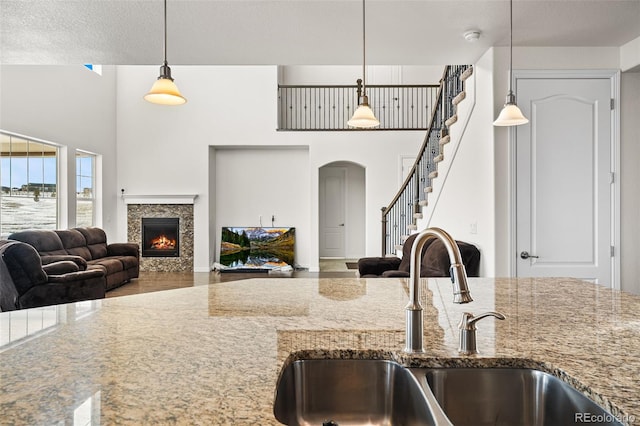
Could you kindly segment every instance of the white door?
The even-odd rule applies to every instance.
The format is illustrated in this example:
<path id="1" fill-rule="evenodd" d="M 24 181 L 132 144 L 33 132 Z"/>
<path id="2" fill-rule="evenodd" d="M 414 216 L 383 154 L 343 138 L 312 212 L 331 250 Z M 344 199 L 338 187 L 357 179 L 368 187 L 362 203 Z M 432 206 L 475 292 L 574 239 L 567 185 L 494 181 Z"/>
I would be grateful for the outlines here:
<path id="1" fill-rule="evenodd" d="M 517 277 L 574 277 L 613 286 L 612 277 L 612 147 L 611 78 L 517 78 L 517 103 L 531 122 L 527 125 L 518 126 L 515 131 L 517 179 L 516 211 L 517 233 L 516 239 Z"/>
<path id="2" fill-rule="evenodd" d="M 345 258 L 345 252 L 345 184 L 346 168 L 342 167 L 322 167 L 320 171 L 319 181 L 320 185 L 319 191 L 320 225 L 320 257 L 332 257 Z"/>

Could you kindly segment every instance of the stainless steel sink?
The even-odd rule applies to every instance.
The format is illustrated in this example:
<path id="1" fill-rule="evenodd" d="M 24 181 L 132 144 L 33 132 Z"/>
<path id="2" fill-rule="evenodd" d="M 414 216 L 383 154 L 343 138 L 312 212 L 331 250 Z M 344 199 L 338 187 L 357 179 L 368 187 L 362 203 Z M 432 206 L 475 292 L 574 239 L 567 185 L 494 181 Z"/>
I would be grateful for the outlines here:
<path id="1" fill-rule="evenodd" d="M 619 421 L 587 397 L 553 375 L 533 369 L 491 368 L 436 368 L 432 369 L 411 369 L 417 377 L 426 377 L 427 382 L 439 404 L 453 424 L 457 426 L 508 425 L 569 425 L 578 424 L 601 425 L 622 425 Z"/>
<path id="2" fill-rule="evenodd" d="M 274 407 L 274 413 L 277 420 L 288 425 L 400 425 L 419 425 L 424 426 L 437 424 L 423 389 L 409 370 L 394 362 L 381 360 L 300 360 L 288 365 L 282 373 L 277 385 Z"/>

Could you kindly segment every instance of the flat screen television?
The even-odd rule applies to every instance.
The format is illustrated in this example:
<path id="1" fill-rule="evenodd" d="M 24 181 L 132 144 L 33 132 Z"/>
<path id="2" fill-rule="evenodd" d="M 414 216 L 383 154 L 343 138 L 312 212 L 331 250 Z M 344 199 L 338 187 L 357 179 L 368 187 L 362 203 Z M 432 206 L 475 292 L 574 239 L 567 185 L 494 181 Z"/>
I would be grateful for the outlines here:
<path id="1" fill-rule="evenodd" d="M 220 271 L 267 271 L 287 267 L 294 268 L 295 227 L 222 227 L 221 238 L 220 262 L 224 267 Z"/>

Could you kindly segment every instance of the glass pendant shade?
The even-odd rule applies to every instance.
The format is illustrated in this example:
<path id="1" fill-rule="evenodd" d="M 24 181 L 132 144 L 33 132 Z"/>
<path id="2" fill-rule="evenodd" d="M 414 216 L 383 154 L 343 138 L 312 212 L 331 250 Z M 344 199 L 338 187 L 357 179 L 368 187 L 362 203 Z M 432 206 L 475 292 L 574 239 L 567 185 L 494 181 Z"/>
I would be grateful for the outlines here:
<path id="1" fill-rule="evenodd" d="M 512 126 L 525 124 L 529 122 L 529 121 L 522 113 L 520 109 L 517 105 L 515 101 L 515 96 L 511 92 L 507 97 L 506 102 L 497 119 L 493 123 L 494 126 Z"/>
<path id="2" fill-rule="evenodd" d="M 372 110 L 369 106 L 367 96 L 365 95 L 362 102 L 358 107 L 354 113 L 352 117 L 347 123 L 350 126 L 358 128 L 371 128 L 379 126 L 380 124 L 379 120 L 375 116 Z"/>
<path id="3" fill-rule="evenodd" d="M 163 65 L 161 68 L 161 73 L 157 80 L 154 83 L 151 89 L 144 97 L 145 100 L 152 103 L 163 105 L 181 105 L 186 103 L 186 99 L 181 94 L 178 88 L 171 77 L 169 66 Z"/>

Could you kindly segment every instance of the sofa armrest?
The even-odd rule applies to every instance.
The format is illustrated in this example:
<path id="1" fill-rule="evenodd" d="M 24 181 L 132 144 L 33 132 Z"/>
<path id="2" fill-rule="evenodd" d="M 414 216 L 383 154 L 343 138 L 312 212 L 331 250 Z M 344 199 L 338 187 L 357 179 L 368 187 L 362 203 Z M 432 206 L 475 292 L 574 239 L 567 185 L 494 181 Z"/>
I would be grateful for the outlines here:
<path id="1" fill-rule="evenodd" d="M 61 275 L 73 272 L 79 272 L 79 267 L 75 262 L 71 261 L 57 261 L 59 262 L 54 262 L 43 265 L 42 269 L 49 275 Z"/>
<path id="2" fill-rule="evenodd" d="M 65 283 L 77 281 L 87 280 L 87 279 L 104 277 L 104 271 L 100 269 L 91 269 L 89 270 L 72 272 L 60 275 L 49 275 L 48 279 L 48 283 Z"/>
<path id="3" fill-rule="evenodd" d="M 78 266 L 78 269 L 82 271 L 87 269 L 87 261 L 80 256 L 72 255 L 45 255 L 41 257 L 42 266 L 57 262 L 66 261 L 70 261 L 74 263 Z"/>
<path id="4" fill-rule="evenodd" d="M 358 260 L 358 269 L 360 276 L 369 275 L 381 276 L 386 271 L 393 270 L 397 270 L 401 262 L 401 259 L 396 257 L 366 257 Z"/>
<path id="5" fill-rule="evenodd" d="M 134 243 L 112 243 L 107 245 L 107 256 L 130 256 L 139 257 L 139 248 L 138 244 Z"/>

